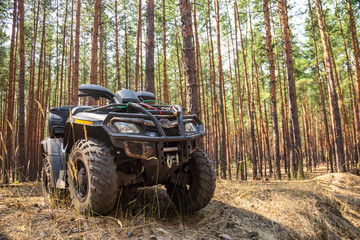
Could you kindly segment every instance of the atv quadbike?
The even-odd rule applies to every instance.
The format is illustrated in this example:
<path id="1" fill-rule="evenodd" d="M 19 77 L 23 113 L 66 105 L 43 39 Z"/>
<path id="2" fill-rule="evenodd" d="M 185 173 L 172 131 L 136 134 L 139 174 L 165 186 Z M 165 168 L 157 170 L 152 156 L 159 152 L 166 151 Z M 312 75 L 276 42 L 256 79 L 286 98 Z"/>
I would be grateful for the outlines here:
<path id="1" fill-rule="evenodd" d="M 56 195 L 57 190 L 68 188 L 73 206 L 82 213 L 94 213 L 102 215 L 109 213 L 116 203 L 118 195 L 118 188 L 126 186 L 150 186 L 164 183 L 168 194 L 177 208 L 182 211 L 189 212 L 197 211 L 205 207 L 213 196 L 215 188 L 215 176 L 211 161 L 205 153 L 199 147 L 199 141 L 205 134 L 203 125 L 196 115 L 183 115 L 183 108 L 177 105 L 160 105 L 153 93 L 142 91 L 134 93 L 133 91 L 124 89 L 114 94 L 104 87 L 90 84 L 84 84 L 79 87 L 79 97 L 105 98 L 109 100 L 109 104 L 105 106 L 63 106 L 59 108 L 51 108 L 49 118 L 49 137 L 42 141 L 44 164 L 41 176 L 44 196 L 48 200 Z"/>

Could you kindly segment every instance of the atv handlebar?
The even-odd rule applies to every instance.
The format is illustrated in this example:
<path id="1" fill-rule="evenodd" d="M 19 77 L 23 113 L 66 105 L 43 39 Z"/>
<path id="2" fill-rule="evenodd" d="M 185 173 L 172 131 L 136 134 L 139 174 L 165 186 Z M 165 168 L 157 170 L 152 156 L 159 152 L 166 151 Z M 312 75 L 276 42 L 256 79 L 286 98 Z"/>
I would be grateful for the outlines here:
<path id="1" fill-rule="evenodd" d="M 158 118 L 149 111 L 139 104 L 135 103 L 129 103 L 127 106 L 141 113 L 132 113 L 112 112 L 110 111 L 104 120 L 102 124 L 103 128 L 111 135 L 112 140 L 116 140 L 113 138 L 120 138 L 123 140 L 134 140 L 157 141 L 167 141 L 171 142 L 176 141 L 183 141 L 192 140 L 200 138 L 205 135 L 205 131 L 201 122 L 196 115 L 183 115 L 183 110 L 181 107 L 177 108 L 177 113 L 175 114 L 169 111 L 166 112 L 170 113 L 167 115 L 173 115 L 177 117 L 180 132 L 180 136 L 167 136 Z M 156 129 L 160 136 L 148 136 L 141 134 L 126 134 L 114 132 L 109 125 L 114 117 L 118 117 L 119 118 L 123 117 L 128 119 L 128 122 L 132 122 L 130 118 L 143 119 L 147 119 L 152 121 L 155 125 Z M 189 136 L 185 134 L 184 119 L 193 119 L 198 126 L 198 132 Z M 133 123 L 137 123 L 134 119 Z"/>
<path id="2" fill-rule="evenodd" d="M 166 137 L 166 135 L 160 123 L 155 116 L 153 116 L 150 112 L 140 105 L 139 104 L 131 103 L 128 105 L 132 108 L 141 112 L 150 118 L 154 123 L 157 129 L 157 130 L 161 136 Z"/>

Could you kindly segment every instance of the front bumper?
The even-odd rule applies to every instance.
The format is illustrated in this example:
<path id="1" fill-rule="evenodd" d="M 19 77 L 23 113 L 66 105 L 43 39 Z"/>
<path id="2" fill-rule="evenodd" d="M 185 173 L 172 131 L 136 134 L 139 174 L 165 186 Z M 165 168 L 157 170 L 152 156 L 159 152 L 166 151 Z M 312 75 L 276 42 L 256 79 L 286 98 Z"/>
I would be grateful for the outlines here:
<path id="1" fill-rule="evenodd" d="M 129 157 L 145 160 L 155 157 L 161 162 L 169 164 L 169 157 L 171 157 L 177 162 L 187 162 L 190 158 L 192 152 L 196 150 L 198 141 L 200 139 L 206 134 L 203 126 L 200 120 L 194 115 L 189 115 L 183 116 L 182 112 L 178 114 L 177 118 L 179 129 L 179 136 L 166 136 L 166 135 L 160 122 L 155 116 L 149 113 L 146 109 L 144 109 L 143 113 L 128 113 L 110 112 L 104 120 L 102 126 L 109 136 L 113 145 L 121 149 L 124 149 L 125 154 Z M 126 134 L 115 132 L 111 125 L 111 120 L 114 118 L 126 118 L 129 123 L 129 119 L 133 118 L 135 123 L 139 123 L 135 119 L 145 119 L 153 122 L 157 132 L 158 136 L 148 136 L 143 134 Z M 196 123 L 198 128 L 197 132 L 190 135 L 185 134 L 183 119 L 190 119 Z"/>

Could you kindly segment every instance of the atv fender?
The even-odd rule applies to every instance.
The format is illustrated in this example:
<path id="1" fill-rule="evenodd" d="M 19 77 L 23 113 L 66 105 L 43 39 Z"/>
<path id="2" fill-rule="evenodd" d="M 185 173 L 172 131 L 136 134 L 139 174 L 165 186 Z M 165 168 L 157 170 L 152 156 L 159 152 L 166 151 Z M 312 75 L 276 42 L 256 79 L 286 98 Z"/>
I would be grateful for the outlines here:
<path id="1" fill-rule="evenodd" d="M 58 188 L 62 188 L 62 189 L 66 188 L 65 179 L 65 170 L 66 168 L 64 158 L 65 160 L 65 154 L 62 149 L 63 141 L 62 143 L 62 138 L 47 138 L 41 142 L 44 160 L 48 161 L 50 166 L 51 172 L 51 180 L 52 184 Z"/>

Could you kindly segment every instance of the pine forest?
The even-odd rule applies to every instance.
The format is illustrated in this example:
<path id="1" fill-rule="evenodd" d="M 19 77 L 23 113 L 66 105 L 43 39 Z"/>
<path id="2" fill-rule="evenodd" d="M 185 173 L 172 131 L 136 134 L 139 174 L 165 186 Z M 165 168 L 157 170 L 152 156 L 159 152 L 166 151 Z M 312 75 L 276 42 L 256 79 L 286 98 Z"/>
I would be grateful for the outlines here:
<path id="1" fill-rule="evenodd" d="M 300 186 L 317 175 L 355 177 L 360 174 L 360 54 L 360 2 L 355 0 L 166 0 L 111 0 L 0 0 L 0 179 L 4 187 L 22 183 L 32 184 L 40 181 L 45 158 L 41 143 L 49 134 L 49 111 L 54 107 L 82 105 L 104 106 L 109 103 L 104 98 L 77 97 L 81 84 L 97 84 L 115 93 L 123 89 L 153 92 L 159 105 L 184 107 L 186 114 L 194 114 L 202 121 L 206 134 L 198 144 L 208 156 L 213 167 L 217 186 L 222 192 L 231 191 L 225 184 L 233 184 L 235 189 L 243 187 L 250 189 L 267 182 L 278 184 L 290 183 Z M 320 223 L 314 220 L 311 225 L 330 229 L 327 236 L 313 234 L 284 228 L 287 235 L 283 238 L 277 235 L 272 239 L 331 239 L 334 235 L 347 239 L 358 239 L 360 199 L 357 194 L 355 208 L 352 213 L 357 222 L 346 229 L 335 231 L 331 221 Z M 243 239 L 224 230 L 221 235 L 215 234 L 214 239 Z M 269 239 L 261 233 L 254 238 L 246 232 L 244 239 Z M 221 200 L 219 190 L 215 190 L 216 202 Z M 336 235 L 340 231 L 347 231 L 346 235 Z M 173 239 L 179 239 L 181 235 L 172 234 Z M 212 202 L 205 209 L 215 208 Z M 341 211 L 346 211 L 346 205 L 341 205 Z M 287 224 L 278 219 L 281 227 Z M 357 177 L 352 184 L 360 183 Z M 154 107 L 139 103 L 149 109 Z M 199 239 L 192 234 L 189 239 Z M 212 239 L 208 234 L 202 239 Z M 21 235 L 10 235 L 16 239 Z"/>

